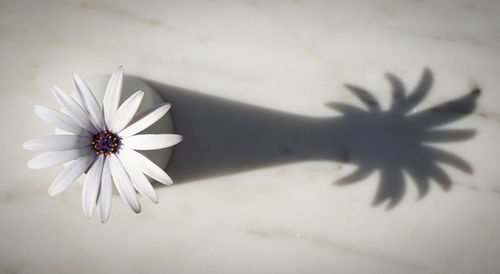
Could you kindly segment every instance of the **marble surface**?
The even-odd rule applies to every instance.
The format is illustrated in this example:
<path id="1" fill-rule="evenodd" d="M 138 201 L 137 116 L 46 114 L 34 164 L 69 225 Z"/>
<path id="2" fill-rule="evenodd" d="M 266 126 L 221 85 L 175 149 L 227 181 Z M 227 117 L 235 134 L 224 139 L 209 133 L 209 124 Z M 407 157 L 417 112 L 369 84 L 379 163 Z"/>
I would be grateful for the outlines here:
<path id="1" fill-rule="evenodd" d="M 302 0 L 244 1 L 0 1 L 0 120 L 2 124 L 0 164 L 0 273 L 500 273 L 500 171 L 497 158 L 500 153 L 500 76 L 500 1 L 308 1 Z M 167 169 L 177 183 L 168 188 L 155 184 L 161 203 L 155 206 L 141 197 L 142 213 L 136 215 L 114 194 L 110 221 L 103 226 L 96 218 L 88 220 L 81 211 L 81 186 L 75 184 L 58 197 L 49 197 L 46 189 L 61 169 L 29 170 L 25 163 L 37 153 L 22 150 L 21 144 L 30 138 L 51 134 L 54 128 L 37 118 L 32 110 L 34 104 L 58 107 L 49 90 L 53 84 L 71 91 L 71 72 L 77 72 L 86 78 L 111 72 L 118 65 L 123 65 L 127 74 L 146 80 L 173 104 L 172 111 L 178 133 L 185 136 Z M 385 73 L 391 73 L 398 92 L 398 78 L 408 91 L 430 92 L 420 103 L 398 113 L 402 100 L 389 112 L 392 94 Z M 347 185 L 334 184 L 358 168 L 364 172 Z M 374 98 L 364 95 L 367 107 L 349 89 L 361 92 L 357 87 L 371 92 Z M 326 105 L 331 102 L 348 104 L 343 114 Z M 447 128 L 439 133 L 428 133 L 436 127 Z M 449 101 L 453 103 L 431 110 L 425 110 Z M 377 110 L 372 98 L 379 100 L 382 110 Z M 481 96 L 467 95 L 480 88 Z"/>

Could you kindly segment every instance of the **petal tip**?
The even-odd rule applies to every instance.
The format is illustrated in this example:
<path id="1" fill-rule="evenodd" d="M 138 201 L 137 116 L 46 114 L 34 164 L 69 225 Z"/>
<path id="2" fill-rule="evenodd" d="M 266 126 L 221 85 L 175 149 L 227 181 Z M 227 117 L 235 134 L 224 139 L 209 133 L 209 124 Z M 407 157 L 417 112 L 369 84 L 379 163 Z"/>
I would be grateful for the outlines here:
<path id="1" fill-rule="evenodd" d="M 31 147 L 31 141 L 33 140 L 28 140 L 30 141 L 27 141 L 22 145 L 23 149 L 28 150 L 32 150 Z"/>
<path id="2" fill-rule="evenodd" d="M 37 167 L 37 166 L 33 164 L 33 160 L 31 160 L 27 162 L 27 167 L 30 169 L 40 169 L 38 168 Z"/>
<path id="3" fill-rule="evenodd" d="M 51 87 L 53 93 L 56 94 L 60 94 L 58 93 L 62 92 L 62 89 L 57 86 L 58 85 L 53 85 L 52 88 Z"/>
<path id="4" fill-rule="evenodd" d="M 58 194 L 60 194 L 53 189 L 54 188 L 49 187 L 48 192 L 49 196 L 53 197 L 57 195 Z"/>

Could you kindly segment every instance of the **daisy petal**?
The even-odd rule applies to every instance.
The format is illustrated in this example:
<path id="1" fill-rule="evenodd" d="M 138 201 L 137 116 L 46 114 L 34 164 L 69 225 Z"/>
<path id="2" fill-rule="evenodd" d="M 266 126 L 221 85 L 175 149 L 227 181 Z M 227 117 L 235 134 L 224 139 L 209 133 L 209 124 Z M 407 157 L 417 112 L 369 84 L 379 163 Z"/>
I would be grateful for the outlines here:
<path id="1" fill-rule="evenodd" d="M 53 152 L 46 152 L 30 160 L 27 164 L 30 169 L 41 169 L 55 166 L 73 160 L 86 154 L 92 149 L 89 145 L 85 147 L 69 150 L 65 150 Z"/>
<path id="2" fill-rule="evenodd" d="M 94 163 L 88 172 L 83 186 L 82 195 L 82 205 L 84 214 L 89 218 L 91 218 L 97 201 L 97 196 L 101 180 L 102 173 L 104 160 L 104 156 L 100 155 Z"/>
<path id="3" fill-rule="evenodd" d="M 80 126 L 74 122 L 72 118 L 65 114 L 51 108 L 45 107 L 46 106 L 34 105 L 34 112 L 43 120 L 55 126 L 55 127 L 74 134 L 79 135 L 85 135 L 87 136 L 91 134 Z"/>
<path id="4" fill-rule="evenodd" d="M 172 180 L 165 171 L 139 152 L 125 148 L 120 151 L 120 158 L 126 157 L 129 162 L 134 164 L 138 168 L 145 174 L 159 182 L 166 185 L 170 185 L 174 182 Z"/>
<path id="5" fill-rule="evenodd" d="M 90 119 L 86 110 L 82 108 L 82 106 L 72 98 L 65 93 L 59 88 L 57 86 L 53 86 L 53 89 L 52 89 L 54 96 L 65 112 L 79 125 L 93 134 L 97 134 L 98 132 L 95 127 L 92 123 Z"/>
<path id="6" fill-rule="evenodd" d="M 110 130 L 115 132 L 119 132 L 126 127 L 135 114 L 142 100 L 144 93 L 143 91 L 137 91 L 126 100 L 118 109 L 113 116 L 113 121 L 111 125 Z"/>
<path id="7" fill-rule="evenodd" d="M 103 169 L 100 187 L 98 195 L 97 207 L 97 211 L 101 222 L 104 223 L 109 219 L 110 213 L 111 204 L 112 196 L 112 177 L 109 165 L 109 161 L 105 159 Z"/>
<path id="8" fill-rule="evenodd" d="M 120 98 L 122 89 L 123 79 L 123 69 L 120 65 L 113 73 L 110 78 L 107 85 L 103 100 L 103 104 L 104 116 L 106 124 L 109 128 L 112 124 L 113 115 L 118 108 Z"/>
<path id="9" fill-rule="evenodd" d="M 53 151 L 68 150 L 86 146 L 90 146 L 89 145 L 91 141 L 89 136 L 69 135 L 53 135 L 49 136 L 45 136 L 34 139 L 28 141 L 23 144 L 23 148 L 27 150 L 42 150 Z"/>
<path id="10" fill-rule="evenodd" d="M 73 72 L 73 82 L 82 104 L 88 112 L 90 116 L 92 122 L 95 127 L 101 131 L 104 127 L 104 121 L 103 114 L 101 108 L 94 95 L 88 86 L 82 78 L 77 74 Z"/>
<path id="11" fill-rule="evenodd" d="M 128 157 L 121 157 L 121 155 L 116 156 L 119 158 L 123 165 L 130 178 L 133 185 L 137 191 L 150 200 L 154 203 L 158 203 L 158 198 L 156 193 L 150 182 L 148 180 L 139 169 L 135 166 L 133 162 L 128 161 Z"/>
<path id="12" fill-rule="evenodd" d="M 92 153 L 88 153 L 88 154 L 79 158 L 66 167 L 63 171 L 54 181 L 51 185 L 48 190 L 49 195 L 54 196 L 61 193 L 75 181 L 82 174 L 83 174 L 94 160 L 96 156 Z"/>
<path id="13" fill-rule="evenodd" d="M 141 135 L 136 135 L 128 137 L 123 139 L 123 146 L 131 149 L 140 150 L 153 150 L 170 147 L 182 141 L 182 136 L 175 134 L 145 134 Z"/>
<path id="14" fill-rule="evenodd" d="M 140 213 L 141 209 L 136 193 L 133 187 L 129 177 L 126 172 L 122 164 L 115 154 L 112 154 L 107 157 L 106 161 L 109 161 L 109 165 L 111 173 L 117 189 L 119 193 L 122 198 L 131 208 L 135 213 Z"/>
<path id="15" fill-rule="evenodd" d="M 139 117 L 130 123 L 132 124 L 128 126 L 119 133 L 122 138 L 131 136 L 147 128 L 164 116 L 168 111 L 170 109 L 171 105 L 167 103 L 161 104 L 150 109 L 144 112 L 138 116 Z"/>

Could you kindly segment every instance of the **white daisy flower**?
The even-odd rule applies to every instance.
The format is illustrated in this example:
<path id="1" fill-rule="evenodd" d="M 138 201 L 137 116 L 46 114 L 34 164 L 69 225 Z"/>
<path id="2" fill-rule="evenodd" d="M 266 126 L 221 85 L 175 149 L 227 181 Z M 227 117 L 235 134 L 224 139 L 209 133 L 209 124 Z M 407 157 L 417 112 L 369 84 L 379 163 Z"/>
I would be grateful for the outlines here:
<path id="1" fill-rule="evenodd" d="M 173 182 L 166 172 L 136 150 L 154 150 L 172 146 L 182 141 L 182 136 L 175 134 L 136 134 L 153 124 L 168 112 L 171 104 L 165 103 L 154 107 L 135 117 L 135 115 L 144 95 L 144 91 L 137 91 L 119 106 L 123 79 L 123 70 L 121 66 L 112 73 L 106 88 L 102 108 L 88 86 L 79 75 L 73 73 L 73 81 L 81 104 L 54 85 L 52 92 L 65 113 L 47 107 L 36 105 L 33 110 L 41 119 L 71 134 L 46 136 L 30 140 L 23 144 L 23 149 L 48 151 L 34 158 L 26 164 L 32 169 L 46 168 L 72 161 L 55 179 L 48 189 L 49 196 L 57 195 L 66 189 L 84 173 L 87 172 L 83 187 L 82 196 L 83 212 L 89 219 L 93 214 L 95 206 L 102 223 L 109 219 L 112 194 L 112 181 L 125 202 L 137 213 L 142 210 L 136 194 L 136 190 L 154 203 L 158 203 L 158 196 L 145 175 L 169 186 Z"/>

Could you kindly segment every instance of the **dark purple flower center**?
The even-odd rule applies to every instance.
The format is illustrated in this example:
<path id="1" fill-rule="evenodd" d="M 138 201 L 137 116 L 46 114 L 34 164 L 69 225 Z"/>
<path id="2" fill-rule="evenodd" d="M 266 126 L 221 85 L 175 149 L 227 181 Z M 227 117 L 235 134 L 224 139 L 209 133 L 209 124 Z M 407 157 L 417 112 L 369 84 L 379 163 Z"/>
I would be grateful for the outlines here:
<path id="1" fill-rule="evenodd" d="M 96 151 L 96 155 L 103 154 L 106 156 L 111 154 L 112 153 L 117 152 L 120 147 L 120 138 L 114 133 L 112 133 L 108 131 L 104 131 L 99 133 L 93 137 L 92 145 L 95 151 Z"/>

